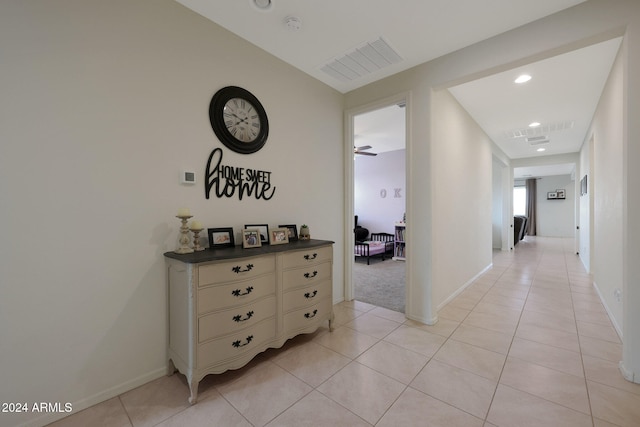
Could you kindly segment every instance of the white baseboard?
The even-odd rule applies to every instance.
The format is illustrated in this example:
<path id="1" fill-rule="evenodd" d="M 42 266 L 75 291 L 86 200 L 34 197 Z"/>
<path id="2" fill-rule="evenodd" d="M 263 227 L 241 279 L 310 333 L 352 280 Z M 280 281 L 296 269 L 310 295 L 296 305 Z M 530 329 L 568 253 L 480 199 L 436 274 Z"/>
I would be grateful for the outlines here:
<path id="1" fill-rule="evenodd" d="M 93 395 L 71 403 L 73 408 L 72 412 L 68 413 L 49 413 L 21 424 L 17 427 L 41 427 L 61 419 L 79 412 L 92 406 L 105 401 L 150 382 L 167 374 L 167 366 L 155 370 L 100 392 Z"/>
<path id="2" fill-rule="evenodd" d="M 493 263 L 491 263 L 460 287 L 443 302 L 436 308 L 436 312 L 440 310 L 460 294 L 477 279 L 493 267 Z M 437 315 L 436 320 L 437 322 Z"/>
<path id="3" fill-rule="evenodd" d="M 435 325 L 437 323 L 438 319 L 437 315 L 432 318 L 429 319 L 405 314 L 406 318 L 426 325 L 431 326 Z"/>
<path id="4" fill-rule="evenodd" d="M 635 382 L 635 374 L 631 371 L 627 370 L 625 366 L 623 361 L 619 361 L 619 369 L 624 378 L 628 381 L 636 383 Z"/>
<path id="5" fill-rule="evenodd" d="M 616 320 L 616 319 L 610 310 L 607 304 L 605 299 L 604 299 L 600 289 L 595 281 L 593 281 L 593 286 L 596 291 L 601 302 L 604 307 L 611 322 L 613 326 L 622 341 L 623 336 L 622 329 Z"/>

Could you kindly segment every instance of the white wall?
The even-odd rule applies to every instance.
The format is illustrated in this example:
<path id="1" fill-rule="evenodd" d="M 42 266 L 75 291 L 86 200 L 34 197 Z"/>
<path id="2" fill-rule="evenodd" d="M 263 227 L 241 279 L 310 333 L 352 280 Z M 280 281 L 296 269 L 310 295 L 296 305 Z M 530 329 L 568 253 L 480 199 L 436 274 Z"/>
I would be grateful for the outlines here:
<path id="1" fill-rule="evenodd" d="M 615 62 L 596 111 L 583 151 L 588 151 L 590 140 L 593 139 L 593 167 L 588 176 L 588 195 L 593 202 L 593 254 L 591 267 L 595 284 L 612 319 L 618 330 L 622 332 L 623 318 L 623 303 L 615 299 L 615 291 L 623 289 L 623 255 L 621 242 L 626 231 L 623 227 L 623 127 L 623 114 L 624 62 L 620 53 Z"/>
<path id="2" fill-rule="evenodd" d="M 576 206 L 575 183 L 571 175 L 562 175 L 560 176 L 547 176 L 543 177 L 537 181 L 537 210 L 536 215 L 537 221 L 536 234 L 539 236 L 550 237 L 575 237 L 575 214 Z M 565 189 L 565 199 L 547 199 L 547 193 L 556 191 L 558 189 Z"/>
<path id="3" fill-rule="evenodd" d="M 574 174 L 559 176 L 545 176 L 537 181 L 537 208 L 536 235 L 547 237 L 576 237 L 576 216 L 578 212 L 579 204 L 576 194 L 576 184 Z M 551 155 L 539 157 L 512 159 L 511 164 L 512 168 L 564 164 L 575 164 L 576 174 L 580 173 L 581 158 L 579 153 L 566 153 L 568 154 Z M 565 200 L 547 200 L 547 192 L 565 188 Z M 524 186 L 524 179 L 520 183 Z"/>
<path id="4" fill-rule="evenodd" d="M 354 193 L 354 211 L 359 217 L 359 225 L 368 229 L 370 233 L 386 232 L 391 234 L 395 232 L 394 223 L 402 220 L 406 209 L 405 183 L 406 179 L 405 162 L 406 152 L 404 149 L 381 153 L 376 156 L 355 156 Z"/>
<path id="5" fill-rule="evenodd" d="M 165 374 L 166 359 L 166 290 L 163 253 L 177 247 L 177 209 L 186 206 L 207 227 L 233 226 L 237 232 L 245 223 L 310 224 L 312 237 L 334 240 L 334 299 L 343 298 L 343 216 L 342 95 L 170 0 L 95 0 L 39 1 L 3 1 L 0 5 L 0 50 L 2 58 L 0 116 L 0 240 L 0 370 L 2 402 L 73 402 L 75 411 Z M 246 156 L 224 151 L 224 164 L 271 171 L 276 193 L 272 200 L 225 198 L 205 200 L 203 182 L 205 164 L 212 149 L 222 146 L 211 130 L 207 107 L 214 92 L 226 85 L 244 86 L 262 101 L 270 120 L 269 140 L 260 152 Z M 0 413 L 0 425 L 7 426 L 28 422 L 39 425 L 53 419 L 33 414 L 18 417 Z M 181 186 L 178 173 L 186 169 L 197 172 L 198 185 Z"/>
<path id="6" fill-rule="evenodd" d="M 433 93 L 433 134 L 432 160 L 434 192 L 434 205 L 433 220 L 437 225 L 433 231 L 433 241 L 436 248 L 433 255 L 434 303 L 439 308 L 464 285 L 468 283 L 480 272 L 489 267 L 492 261 L 492 210 L 493 162 L 490 139 L 450 93 L 444 89 Z"/>
<path id="7" fill-rule="evenodd" d="M 584 143 L 580 153 L 580 172 L 576 177 L 576 192 L 579 199 L 579 212 L 578 225 L 580 230 L 579 235 L 578 250 L 580 258 L 587 272 L 591 272 L 591 250 L 593 234 L 593 221 L 591 197 L 591 192 L 587 189 L 587 194 L 582 194 L 581 185 L 581 180 L 587 175 L 587 185 L 591 174 L 591 162 L 592 158 L 591 149 L 593 142 L 593 138 L 589 137 Z"/>
<path id="8" fill-rule="evenodd" d="M 638 77 L 640 73 L 640 2 L 626 2 L 625 13 L 626 32 L 622 47 L 623 55 L 623 159 L 622 163 L 623 187 L 622 229 L 624 230 L 622 239 L 623 321 L 624 336 L 621 369 L 626 379 L 640 383 L 640 328 L 636 327 L 640 324 L 640 286 L 638 286 L 640 275 L 640 225 L 640 192 L 637 187 L 640 180 L 640 143 L 640 81 Z"/>
<path id="9" fill-rule="evenodd" d="M 502 192 L 502 187 L 503 171 L 504 165 L 496 159 L 493 159 L 492 164 L 492 235 L 493 249 L 502 249 L 503 216 L 503 205 L 505 202 Z"/>

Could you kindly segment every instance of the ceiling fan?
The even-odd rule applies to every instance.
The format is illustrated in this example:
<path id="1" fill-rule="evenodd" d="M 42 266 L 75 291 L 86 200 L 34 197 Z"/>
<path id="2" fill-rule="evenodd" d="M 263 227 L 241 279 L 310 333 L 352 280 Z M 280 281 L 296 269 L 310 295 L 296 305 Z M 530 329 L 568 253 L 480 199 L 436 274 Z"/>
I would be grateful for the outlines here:
<path id="1" fill-rule="evenodd" d="M 377 153 L 375 153 L 364 151 L 367 150 L 368 150 L 372 148 L 370 145 L 363 145 L 365 146 L 355 147 L 354 145 L 354 152 L 355 154 L 371 156 L 377 156 Z"/>

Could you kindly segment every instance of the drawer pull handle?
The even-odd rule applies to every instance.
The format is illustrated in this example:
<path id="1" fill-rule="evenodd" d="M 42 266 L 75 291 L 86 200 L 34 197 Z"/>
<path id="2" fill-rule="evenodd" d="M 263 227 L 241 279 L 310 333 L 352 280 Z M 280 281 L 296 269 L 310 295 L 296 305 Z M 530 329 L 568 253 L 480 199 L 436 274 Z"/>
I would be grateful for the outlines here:
<path id="1" fill-rule="evenodd" d="M 308 272 L 304 274 L 304 277 L 308 279 L 311 278 L 316 277 L 318 273 L 318 271 L 313 271 L 313 273 L 308 273 Z"/>
<path id="2" fill-rule="evenodd" d="M 236 266 L 232 268 L 232 271 L 238 274 L 245 272 L 251 271 L 253 269 L 254 265 L 252 264 L 247 264 L 246 267 L 247 268 L 243 270 L 241 266 Z"/>
<path id="3" fill-rule="evenodd" d="M 242 315 L 237 315 L 233 317 L 233 319 L 234 321 L 239 323 L 242 322 L 249 320 L 254 314 L 254 312 L 252 311 L 250 311 L 246 313 L 246 317 L 242 319 Z"/>
<path id="4" fill-rule="evenodd" d="M 316 308 L 313 312 L 314 313 L 305 313 L 304 317 L 308 319 L 315 317 L 318 311 Z"/>
<path id="5" fill-rule="evenodd" d="M 251 335 L 246 338 L 246 342 L 244 343 L 243 344 L 241 340 L 234 341 L 232 344 L 233 347 L 238 348 L 243 347 L 249 344 L 253 339 L 253 335 Z"/>
<path id="6" fill-rule="evenodd" d="M 232 291 L 232 295 L 236 297 L 244 296 L 249 294 L 254 290 L 253 286 L 250 286 L 246 288 L 246 292 L 243 293 L 240 289 L 237 289 Z"/>
<path id="7" fill-rule="evenodd" d="M 318 291 L 316 290 L 315 289 L 312 293 L 308 292 L 304 294 L 305 298 L 310 299 L 314 298 L 317 294 Z"/>
<path id="8" fill-rule="evenodd" d="M 312 260 L 316 259 L 318 254 L 316 253 L 311 254 L 313 255 L 304 255 L 305 260 Z"/>

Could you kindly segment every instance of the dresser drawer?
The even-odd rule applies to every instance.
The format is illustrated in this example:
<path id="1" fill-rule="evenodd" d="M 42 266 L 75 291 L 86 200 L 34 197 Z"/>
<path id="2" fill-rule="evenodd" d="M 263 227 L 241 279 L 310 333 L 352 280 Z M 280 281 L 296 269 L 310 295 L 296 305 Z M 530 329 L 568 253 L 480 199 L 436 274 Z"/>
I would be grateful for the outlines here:
<path id="1" fill-rule="evenodd" d="M 197 314 L 204 314 L 219 309 L 232 307 L 246 304 L 268 295 L 275 294 L 275 275 L 272 273 L 258 277 L 223 285 L 214 286 L 198 289 L 197 308 Z"/>
<path id="2" fill-rule="evenodd" d="M 242 306 L 233 309 L 221 311 L 203 316 L 198 319 L 198 342 L 203 342 L 218 336 L 229 334 L 254 325 L 267 318 L 274 315 L 276 308 L 276 304 L 275 295 L 254 303 Z"/>
<path id="3" fill-rule="evenodd" d="M 323 247 L 311 248 L 309 250 L 289 252 L 283 255 L 283 268 L 285 269 L 298 267 L 311 265 L 323 261 L 332 259 L 332 247 L 330 246 Z"/>
<path id="4" fill-rule="evenodd" d="M 300 329 L 304 329 L 310 326 L 317 324 L 321 319 L 324 320 L 328 319 L 332 310 L 332 302 L 330 298 L 326 298 L 311 306 L 289 312 L 284 315 L 284 329 L 286 333 Z"/>
<path id="5" fill-rule="evenodd" d="M 197 354 L 197 364 L 199 368 L 203 368 L 214 363 L 218 363 L 230 358 L 245 354 L 275 338 L 276 324 L 275 316 L 239 332 L 198 345 Z"/>
<path id="6" fill-rule="evenodd" d="M 330 262 L 325 262 L 321 264 L 311 265 L 299 268 L 288 270 L 283 272 L 283 290 L 285 290 L 301 286 L 305 286 L 317 282 L 323 281 L 332 278 L 332 266 Z"/>
<path id="7" fill-rule="evenodd" d="M 286 312 L 291 310 L 308 306 L 318 302 L 323 299 L 331 296 L 331 291 L 332 283 L 329 279 L 328 281 L 320 282 L 304 287 L 295 289 L 284 293 L 283 298 L 283 310 Z"/>
<path id="8" fill-rule="evenodd" d="M 266 256 L 242 259 L 222 262 L 200 266 L 198 270 L 198 283 L 200 287 L 214 284 L 246 279 L 258 276 L 275 270 L 275 257 L 271 255 Z"/>

